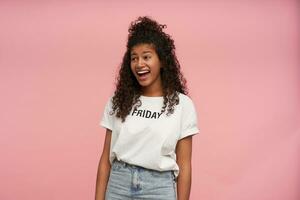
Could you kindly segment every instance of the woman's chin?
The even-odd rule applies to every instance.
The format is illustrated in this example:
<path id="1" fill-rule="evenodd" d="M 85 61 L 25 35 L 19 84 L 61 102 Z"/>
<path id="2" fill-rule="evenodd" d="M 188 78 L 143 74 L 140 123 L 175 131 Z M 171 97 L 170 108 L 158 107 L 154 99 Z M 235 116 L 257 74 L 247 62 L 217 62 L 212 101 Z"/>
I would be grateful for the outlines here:
<path id="1" fill-rule="evenodd" d="M 142 82 L 138 83 L 141 85 L 139 86 L 146 87 L 150 85 L 148 84 L 143 82 L 141 83 Z"/>
<path id="2" fill-rule="evenodd" d="M 138 78 L 137 80 L 138 82 L 141 86 L 145 86 L 149 85 L 150 81 L 149 79 L 143 79 L 145 80 L 141 79 Z"/>

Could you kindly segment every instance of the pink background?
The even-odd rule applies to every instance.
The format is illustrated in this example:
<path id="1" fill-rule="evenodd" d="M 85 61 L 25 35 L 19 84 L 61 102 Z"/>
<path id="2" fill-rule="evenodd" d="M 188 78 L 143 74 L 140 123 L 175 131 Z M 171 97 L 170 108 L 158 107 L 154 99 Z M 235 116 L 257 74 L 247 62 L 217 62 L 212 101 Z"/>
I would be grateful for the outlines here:
<path id="1" fill-rule="evenodd" d="M 0 124 L 0 200 L 7 200 L 64 200 L 68 199 L 77 200 L 94 198 L 97 167 L 103 145 L 105 130 L 98 125 L 106 101 L 113 91 L 117 68 L 125 51 L 127 31 L 130 22 L 140 15 L 149 15 L 168 26 L 165 30 L 174 38 L 177 49 L 177 54 L 198 112 L 200 133 L 193 140 L 193 182 L 191 194 L 191 200 L 300 200 L 300 127 L 299 6 L 296 0 L 228 1 L 187 1 L 183 2 L 171 1 L 91 1 L 4 1 L 0 1 Z"/>

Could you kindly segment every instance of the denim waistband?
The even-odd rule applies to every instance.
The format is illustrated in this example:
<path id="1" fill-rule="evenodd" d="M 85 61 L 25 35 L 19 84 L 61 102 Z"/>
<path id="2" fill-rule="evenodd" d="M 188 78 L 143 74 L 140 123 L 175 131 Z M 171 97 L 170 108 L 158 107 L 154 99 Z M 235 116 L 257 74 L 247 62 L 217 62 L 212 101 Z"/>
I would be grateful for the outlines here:
<path id="1" fill-rule="evenodd" d="M 137 170 L 141 169 L 145 170 L 150 171 L 161 173 L 172 173 L 173 177 L 173 179 L 177 181 L 177 179 L 175 177 L 175 172 L 173 170 L 161 171 L 156 170 L 147 168 L 141 166 L 135 165 L 122 161 L 123 160 L 114 159 L 113 162 L 113 164 L 121 165 L 121 166 L 133 169 L 139 169 Z"/>
<path id="2" fill-rule="evenodd" d="M 125 167 L 128 167 L 137 169 L 141 168 L 139 169 L 143 169 L 151 171 L 156 171 L 151 169 L 150 169 L 142 167 L 142 166 L 135 165 L 125 162 L 121 160 L 114 159 L 113 163 L 115 163 L 121 165 Z"/>

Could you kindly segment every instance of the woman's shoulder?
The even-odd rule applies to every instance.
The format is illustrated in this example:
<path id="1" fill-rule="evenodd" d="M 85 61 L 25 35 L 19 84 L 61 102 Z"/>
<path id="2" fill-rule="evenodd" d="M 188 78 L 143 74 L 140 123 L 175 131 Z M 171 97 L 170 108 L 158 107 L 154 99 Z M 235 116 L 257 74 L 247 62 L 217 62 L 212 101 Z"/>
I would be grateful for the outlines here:
<path id="1" fill-rule="evenodd" d="M 179 93 L 179 104 L 182 109 L 183 112 L 185 113 L 196 112 L 196 107 L 191 97 L 188 95 L 181 93 Z"/>
<path id="2" fill-rule="evenodd" d="M 186 103 L 189 104 L 193 103 L 193 102 L 192 98 L 188 95 L 180 92 L 178 92 L 179 99 L 182 103 Z"/>
<path id="3" fill-rule="evenodd" d="M 179 102 L 181 113 L 183 116 L 183 118 L 188 118 L 188 116 L 194 116 L 197 111 L 196 112 L 196 107 L 191 97 L 188 95 L 181 93 L 179 93 Z"/>
<path id="4" fill-rule="evenodd" d="M 106 111 L 111 112 L 112 111 L 112 107 L 113 103 L 112 104 L 113 95 L 109 95 L 106 99 L 105 106 Z"/>

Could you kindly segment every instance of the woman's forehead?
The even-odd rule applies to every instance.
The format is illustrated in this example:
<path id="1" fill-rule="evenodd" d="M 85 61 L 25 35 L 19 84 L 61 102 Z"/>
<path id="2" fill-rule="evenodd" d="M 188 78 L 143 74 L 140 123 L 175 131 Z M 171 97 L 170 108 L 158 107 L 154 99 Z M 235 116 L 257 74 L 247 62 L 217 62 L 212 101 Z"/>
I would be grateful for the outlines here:
<path id="1" fill-rule="evenodd" d="M 144 44 L 139 44 L 132 47 L 131 52 L 131 54 L 138 52 L 142 53 L 149 52 L 155 52 L 155 49 L 153 45 L 152 44 L 148 44 L 144 43 L 146 44 L 142 43 Z"/>

